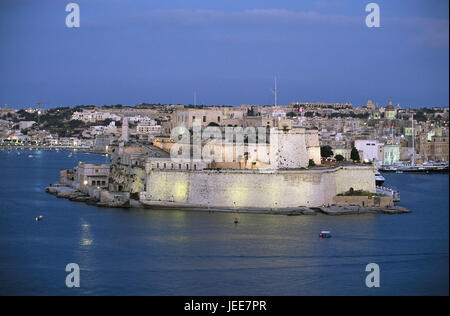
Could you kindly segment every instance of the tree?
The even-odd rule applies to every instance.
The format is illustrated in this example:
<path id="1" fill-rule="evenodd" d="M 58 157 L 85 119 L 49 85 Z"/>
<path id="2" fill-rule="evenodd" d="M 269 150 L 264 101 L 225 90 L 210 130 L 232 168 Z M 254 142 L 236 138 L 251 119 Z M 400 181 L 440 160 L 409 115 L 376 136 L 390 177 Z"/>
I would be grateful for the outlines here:
<path id="1" fill-rule="evenodd" d="M 414 115 L 414 119 L 418 121 L 424 122 L 428 119 L 427 118 L 423 111 L 419 111 Z"/>
<path id="2" fill-rule="evenodd" d="M 350 157 L 352 161 L 358 161 L 359 163 L 360 159 L 360 158 L 358 150 L 354 147 L 353 147 L 351 151 L 351 157 Z"/>
<path id="3" fill-rule="evenodd" d="M 333 156 L 333 152 L 331 147 L 327 145 L 328 146 L 322 146 L 321 149 L 321 157 L 325 158 L 329 158 L 329 157 Z"/>
<path id="4" fill-rule="evenodd" d="M 339 154 L 335 156 L 336 161 L 340 162 L 345 160 L 344 156 L 343 156 Z"/>
<path id="5" fill-rule="evenodd" d="M 309 167 L 313 167 L 316 166 L 316 165 L 313 159 L 309 159 L 309 164 L 308 165 Z"/>

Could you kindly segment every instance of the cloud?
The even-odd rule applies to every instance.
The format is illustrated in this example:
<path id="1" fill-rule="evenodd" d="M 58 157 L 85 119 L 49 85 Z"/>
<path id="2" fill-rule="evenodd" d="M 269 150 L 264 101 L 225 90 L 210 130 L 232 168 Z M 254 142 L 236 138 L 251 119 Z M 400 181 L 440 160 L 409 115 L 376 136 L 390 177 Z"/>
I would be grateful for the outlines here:
<path id="1" fill-rule="evenodd" d="M 415 17 L 406 17 L 404 18 L 389 18 L 386 20 L 388 25 L 395 25 L 406 30 L 413 34 L 406 40 L 410 45 L 417 46 L 426 45 L 435 48 L 449 48 L 449 20 L 447 19 Z"/>
<path id="2" fill-rule="evenodd" d="M 316 1 L 315 3 L 314 1 L 314 6 L 320 9 L 331 9 L 340 8 L 344 6 L 343 2 L 341 1 Z"/>
<path id="3" fill-rule="evenodd" d="M 355 16 L 328 13 L 324 13 L 320 10 L 298 11 L 272 8 L 274 9 L 251 9 L 239 11 L 210 10 L 202 9 L 193 10 L 181 9 L 136 11 L 102 20 L 91 20 L 89 25 L 95 27 L 110 27 L 136 24 L 154 29 L 171 29 L 179 27 L 198 28 L 221 26 L 231 26 L 244 28 L 253 26 L 257 27 L 296 26 L 306 25 L 316 27 L 324 26 L 329 27 L 350 27 L 355 30 L 362 30 L 365 26 L 365 12 Z M 394 34 L 405 31 L 404 35 L 399 36 L 400 40 L 414 46 L 425 45 L 437 48 L 448 48 L 449 44 L 449 19 L 410 17 L 387 17 L 381 16 L 382 28 Z M 316 1 L 315 6 L 321 8 L 341 5 L 341 1 Z M 225 38 L 221 40 L 229 40 Z"/>
<path id="4" fill-rule="evenodd" d="M 146 17 L 150 20 L 156 23 L 167 23 L 182 25 L 228 24 L 232 24 L 236 25 L 247 24 L 259 24 L 276 23 L 283 24 L 296 23 L 344 24 L 354 24 L 361 23 L 361 17 L 352 17 L 340 15 L 324 14 L 314 11 L 291 11 L 283 9 L 250 9 L 252 10 L 236 11 L 232 12 L 228 11 L 212 10 L 153 10 L 146 13 L 140 17 Z"/>

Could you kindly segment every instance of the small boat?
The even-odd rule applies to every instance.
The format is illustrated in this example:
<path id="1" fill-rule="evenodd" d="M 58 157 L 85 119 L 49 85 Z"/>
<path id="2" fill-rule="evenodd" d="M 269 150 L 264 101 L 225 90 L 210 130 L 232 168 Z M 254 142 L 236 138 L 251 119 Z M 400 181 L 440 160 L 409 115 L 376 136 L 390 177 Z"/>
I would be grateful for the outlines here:
<path id="1" fill-rule="evenodd" d="M 236 218 L 235 217 L 234 223 L 237 224 L 238 223 L 238 219 Z"/>
<path id="2" fill-rule="evenodd" d="M 33 155 L 28 155 L 28 158 L 33 158 Z"/>
<path id="3" fill-rule="evenodd" d="M 375 176 L 375 181 L 377 186 L 382 186 L 385 181 L 385 179 L 381 174 L 380 172 L 376 171 Z"/>
<path id="4" fill-rule="evenodd" d="M 43 216 L 41 214 L 39 217 L 38 215 L 35 219 L 36 221 L 40 221 L 43 220 Z"/>
<path id="5" fill-rule="evenodd" d="M 321 231 L 319 235 L 320 238 L 331 238 L 331 232 L 329 231 Z"/>

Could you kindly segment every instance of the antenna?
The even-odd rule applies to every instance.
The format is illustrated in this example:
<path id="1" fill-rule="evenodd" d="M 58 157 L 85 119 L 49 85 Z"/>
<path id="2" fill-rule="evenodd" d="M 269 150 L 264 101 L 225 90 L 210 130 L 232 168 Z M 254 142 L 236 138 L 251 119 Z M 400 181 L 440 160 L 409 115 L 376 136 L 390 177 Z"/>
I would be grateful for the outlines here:
<path id="1" fill-rule="evenodd" d="M 194 90 L 194 94 L 193 98 L 194 102 L 194 106 L 198 105 L 197 104 L 197 92 L 198 91 Z"/>
<path id="2" fill-rule="evenodd" d="M 42 104 L 48 104 L 40 101 L 39 100 L 36 104 L 38 105 L 38 110 L 37 114 L 39 115 L 37 115 L 38 123 L 37 121 L 38 125 L 38 129 L 39 129 L 40 123 L 40 113 L 41 115 L 40 106 Z"/>

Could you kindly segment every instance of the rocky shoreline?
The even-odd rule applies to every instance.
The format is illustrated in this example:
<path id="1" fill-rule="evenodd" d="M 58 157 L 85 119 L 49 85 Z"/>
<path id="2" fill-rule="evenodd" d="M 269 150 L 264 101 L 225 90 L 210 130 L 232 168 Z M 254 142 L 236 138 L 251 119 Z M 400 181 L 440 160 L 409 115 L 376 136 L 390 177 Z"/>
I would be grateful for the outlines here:
<path id="1" fill-rule="evenodd" d="M 101 202 L 98 198 L 92 197 L 88 194 L 72 188 L 71 187 L 58 184 L 56 184 L 46 188 L 45 191 L 50 194 L 54 195 L 59 198 L 65 198 L 71 201 L 78 202 L 84 202 L 88 204 L 100 207 L 117 208 L 127 208 L 131 207 L 129 202 L 125 203 L 109 202 L 110 203 Z"/>
<path id="2" fill-rule="evenodd" d="M 82 192 L 76 190 L 69 187 L 63 186 L 50 186 L 45 189 L 46 192 L 50 194 L 54 195 L 59 198 L 64 198 L 77 202 L 84 202 L 88 204 L 96 204 L 97 200 Z"/>
<path id="3" fill-rule="evenodd" d="M 156 202 L 143 204 L 136 200 L 130 199 L 129 203 L 101 202 L 97 199 L 90 196 L 90 195 L 65 185 L 56 184 L 46 188 L 45 191 L 50 194 L 54 195 L 59 198 L 65 198 L 75 202 L 84 202 L 90 205 L 94 205 L 99 207 L 118 208 L 134 208 L 178 210 L 213 212 L 242 213 L 265 214 L 293 216 L 306 215 L 313 215 L 322 214 L 332 216 L 348 215 L 367 214 L 400 214 L 411 213 L 412 211 L 401 206 L 375 207 L 368 207 L 349 205 L 334 205 L 319 207 L 303 207 L 284 209 L 233 209 L 211 208 L 206 208 L 202 206 L 189 205 L 185 205 L 173 203 Z"/>

